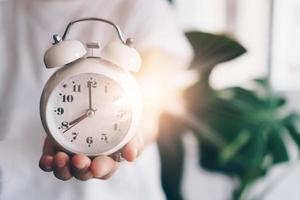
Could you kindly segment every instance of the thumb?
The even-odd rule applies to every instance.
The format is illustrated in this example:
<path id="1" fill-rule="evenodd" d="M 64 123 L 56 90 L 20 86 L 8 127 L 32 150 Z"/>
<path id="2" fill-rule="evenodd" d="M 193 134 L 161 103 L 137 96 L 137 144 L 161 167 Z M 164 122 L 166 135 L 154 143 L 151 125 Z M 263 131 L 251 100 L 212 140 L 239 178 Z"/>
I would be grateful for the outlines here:
<path id="1" fill-rule="evenodd" d="M 48 172 L 53 170 L 54 156 L 58 150 L 58 149 L 51 139 L 47 136 L 44 142 L 43 150 L 42 155 L 39 162 L 39 167 L 43 170 Z"/>
<path id="2" fill-rule="evenodd" d="M 44 142 L 43 151 L 43 155 L 49 155 L 53 156 L 57 153 L 58 149 L 58 148 L 54 143 L 52 139 L 47 136 Z"/>

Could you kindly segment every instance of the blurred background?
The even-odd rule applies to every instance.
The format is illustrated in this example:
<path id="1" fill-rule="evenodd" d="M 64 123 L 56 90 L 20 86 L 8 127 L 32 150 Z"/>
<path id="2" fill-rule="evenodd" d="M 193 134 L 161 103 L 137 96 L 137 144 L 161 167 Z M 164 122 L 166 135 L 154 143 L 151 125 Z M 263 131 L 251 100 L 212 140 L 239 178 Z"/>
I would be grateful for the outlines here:
<path id="1" fill-rule="evenodd" d="M 245 86 L 249 80 L 265 76 L 271 83 L 272 90 L 281 93 L 288 103 L 283 112 L 298 112 L 300 108 L 299 100 L 300 76 L 300 0 L 253 0 L 249 1 L 243 0 L 172 0 L 171 3 L 175 8 L 177 20 L 184 31 L 196 30 L 216 34 L 225 34 L 231 38 L 235 38 L 248 52 L 235 59 L 218 65 L 212 72 L 209 81 L 212 87 L 217 90 L 229 87 Z M 238 181 L 226 174 L 214 172 L 199 166 L 198 161 L 199 154 L 197 142 L 194 136 L 191 132 L 183 137 L 185 154 L 183 175 L 181 188 L 184 197 L 191 200 L 202 199 L 230 199 Z M 269 168 L 266 174 L 252 184 L 247 193 L 247 199 L 300 199 L 300 192 L 298 188 L 300 181 L 299 147 L 288 139 L 284 139 L 289 157 L 288 162 L 281 162 Z"/>
<path id="2" fill-rule="evenodd" d="M 23 1 L 0 0 L 4 4 L 13 2 L 9 8 L 2 7 L 3 26 L 8 32 L 0 36 L 2 48 L 15 49 L 2 55 L 4 64 L 7 58 L 11 60 L 13 68 L 9 66 L 0 67 L 0 79 L 2 84 L 0 118 L 1 129 L 0 136 L 0 157 L 7 162 L 0 162 L 0 200 L 2 194 L 13 196 L 6 199 L 19 199 L 14 196 L 23 195 L 28 199 L 40 199 L 39 195 L 51 199 L 57 194 L 62 199 L 94 199 L 104 194 L 121 196 L 125 199 L 141 199 L 140 197 L 156 200 L 152 195 L 164 198 L 159 180 L 168 200 L 226 200 L 233 199 L 300 200 L 300 161 L 300 29 L 300 0 L 205 0 L 112 1 L 106 4 L 98 0 L 93 3 L 103 3 L 101 9 L 107 12 L 99 12 L 97 6 L 81 1 L 76 1 L 76 6 L 72 1 L 66 0 L 60 7 L 60 1 L 33 0 Z M 139 49 L 159 46 L 179 55 L 188 54 L 187 49 L 178 47 L 174 38 L 178 37 L 178 30 L 167 5 L 168 1 L 175 12 L 175 18 L 194 51 L 194 58 L 187 73 L 185 69 L 178 72 L 172 68 L 182 64 L 172 57 L 166 57 L 168 62 L 159 63 L 160 51 L 148 57 L 149 65 L 159 67 L 148 71 L 150 81 L 141 81 L 145 86 L 143 91 L 153 98 L 145 102 L 154 105 L 147 114 L 154 114 L 155 121 L 145 120 L 150 127 L 155 125 L 155 130 L 147 127 L 149 132 L 156 133 L 158 113 L 153 107 L 168 109 L 166 104 L 171 107 L 179 95 L 172 90 L 164 90 L 166 85 L 177 86 L 186 81 L 183 96 L 185 108 L 162 113 L 160 122 L 158 143 L 160 158 L 152 156 L 158 154 L 155 144 L 150 146 L 137 162 L 125 166 L 122 172 L 113 177 L 111 182 L 101 182 L 95 179 L 88 182 L 80 182 L 73 179 L 67 184 L 55 179 L 51 173 L 44 173 L 38 168 L 37 161 L 39 160 L 45 135 L 41 123 L 31 123 L 39 119 L 38 104 L 43 84 L 53 72 L 41 67 L 44 50 L 50 45 L 52 32 L 60 32 L 71 19 L 85 17 L 92 13 L 119 23 L 122 30 L 129 35 L 137 31 L 136 37 L 140 44 Z M 103 47 L 112 37 L 113 30 L 92 26 L 87 29 L 80 28 L 70 36 L 80 35 L 80 39 L 103 40 Z M 179 79 L 168 70 L 163 69 L 168 66 L 178 75 Z M 11 112 L 11 105 L 16 105 L 15 112 Z M 179 44 L 184 41 L 180 32 Z M 24 65 L 22 61 L 15 62 L 19 59 L 27 59 Z M 151 178 L 154 182 L 142 182 Z M 31 98 L 22 97 L 32 93 Z M 107 190 L 98 190 L 105 185 Z M 71 11 L 67 17 L 65 10 Z M 40 42 L 32 42 L 36 37 Z M 161 167 L 161 177 L 159 177 L 159 167 Z M 109 11 L 115 7 L 114 13 Z M 124 183 L 131 187 L 124 187 Z"/>

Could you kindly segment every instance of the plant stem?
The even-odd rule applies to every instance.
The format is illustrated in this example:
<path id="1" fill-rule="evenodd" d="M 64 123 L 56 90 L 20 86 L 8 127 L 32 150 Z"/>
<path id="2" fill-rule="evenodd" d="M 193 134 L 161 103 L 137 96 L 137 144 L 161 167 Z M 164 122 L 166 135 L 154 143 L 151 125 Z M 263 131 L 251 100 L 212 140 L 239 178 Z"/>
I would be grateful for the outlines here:
<path id="1" fill-rule="evenodd" d="M 236 190 L 235 190 L 233 194 L 233 200 L 241 200 L 241 198 L 244 192 L 244 188 L 240 188 Z"/>

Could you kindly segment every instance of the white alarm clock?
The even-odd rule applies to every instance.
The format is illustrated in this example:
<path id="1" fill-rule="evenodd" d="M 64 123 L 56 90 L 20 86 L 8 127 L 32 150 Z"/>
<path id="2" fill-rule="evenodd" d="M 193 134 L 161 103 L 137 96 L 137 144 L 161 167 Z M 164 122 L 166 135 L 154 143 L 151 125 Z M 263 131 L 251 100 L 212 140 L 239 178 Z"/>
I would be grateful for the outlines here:
<path id="1" fill-rule="evenodd" d="M 118 154 L 119 159 L 122 147 L 127 144 L 130 140 L 138 131 L 142 110 L 142 104 L 138 85 L 131 73 L 139 70 L 141 63 L 141 59 L 138 53 L 132 46 L 132 38 L 125 41 L 118 26 L 110 21 L 98 18 L 84 18 L 69 23 L 61 39 L 58 35 L 53 35 L 54 41 L 53 46 L 48 49 L 44 56 L 44 62 L 47 68 L 61 67 L 50 78 L 46 84 L 42 93 L 40 104 L 40 113 L 42 123 L 46 132 L 54 142 L 64 150 L 72 154 L 77 154 L 81 153 L 90 156 Z M 85 46 L 80 42 L 76 40 L 67 40 L 65 39 L 69 29 L 75 23 L 89 20 L 103 22 L 112 25 L 116 30 L 120 41 L 110 43 L 97 55 L 88 55 Z M 98 43 L 87 44 L 87 48 L 99 48 Z"/>

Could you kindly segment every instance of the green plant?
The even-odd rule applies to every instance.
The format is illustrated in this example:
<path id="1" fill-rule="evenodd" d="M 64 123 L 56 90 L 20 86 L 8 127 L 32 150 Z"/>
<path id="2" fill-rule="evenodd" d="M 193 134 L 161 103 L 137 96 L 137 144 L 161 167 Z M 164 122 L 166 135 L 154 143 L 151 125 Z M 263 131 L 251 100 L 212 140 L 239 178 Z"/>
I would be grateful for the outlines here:
<path id="1" fill-rule="evenodd" d="M 232 59 L 238 57 L 246 52 L 245 48 L 229 37 L 222 35 L 217 35 L 200 32 L 188 32 L 186 35 L 194 49 L 195 57 L 190 67 L 198 72 L 200 79 L 192 86 L 185 91 L 185 96 L 187 103 L 187 115 L 178 117 L 169 115 L 162 116 L 161 130 L 165 135 L 175 135 L 179 137 L 188 128 L 192 130 L 199 144 L 198 148 L 200 157 L 199 164 L 204 168 L 208 170 L 223 173 L 237 180 L 239 184 L 232 196 L 233 199 L 242 199 L 244 192 L 252 183 L 266 174 L 271 167 L 278 163 L 288 161 L 289 157 L 284 138 L 289 137 L 295 142 L 300 150 L 300 135 L 296 127 L 296 123 L 299 119 L 298 115 L 294 113 L 285 113 L 284 106 L 286 102 L 285 98 L 275 93 L 270 86 L 267 78 L 251 80 L 252 89 L 246 89 L 242 87 L 233 87 L 217 90 L 212 88 L 209 83 L 209 78 L 212 71 L 218 64 Z M 172 138 L 174 148 L 171 150 L 182 157 L 184 156 L 180 140 Z M 159 141 L 160 150 L 162 157 L 166 155 L 164 146 L 170 138 L 164 138 Z M 176 194 L 168 199 L 183 199 L 181 194 L 174 191 L 180 189 L 180 184 L 170 183 L 176 186 L 172 192 Z M 175 129 L 165 128 L 176 124 Z M 176 170 L 182 171 L 182 163 Z M 162 164 L 166 163 L 166 159 L 162 158 Z M 165 174 L 167 169 L 161 170 Z M 183 172 L 177 173 L 180 177 Z M 177 172 L 172 172 L 173 176 Z M 163 177 L 164 182 L 167 177 Z M 164 132 L 170 132 L 166 134 Z"/>

